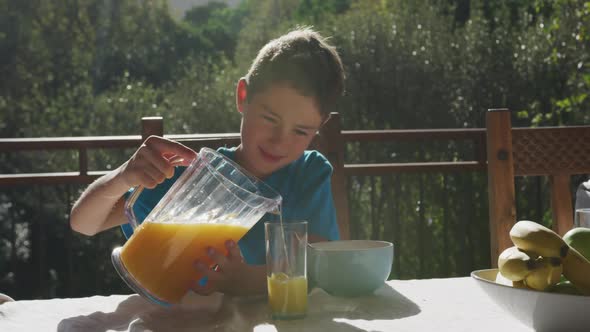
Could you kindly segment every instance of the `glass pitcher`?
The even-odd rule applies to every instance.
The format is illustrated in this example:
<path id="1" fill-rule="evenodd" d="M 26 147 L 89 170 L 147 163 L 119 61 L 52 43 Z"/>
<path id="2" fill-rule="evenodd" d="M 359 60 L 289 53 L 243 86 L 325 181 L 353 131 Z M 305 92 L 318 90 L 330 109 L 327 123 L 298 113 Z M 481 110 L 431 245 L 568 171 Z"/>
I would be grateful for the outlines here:
<path id="1" fill-rule="evenodd" d="M 267 212 L 280 213 L 281 196 L 266 184 L 249 174 L 237 164 L 220 153 L 207 148 L 202 148 L 197 156 L 140 225 L 135 218 L 133 205 L 144 188 L 137 187 L 126 203 L 125 212 L 134 232 L 125 245 L 114 249 L 112 253 L 112 262 L 119 275 L 134 291 L 156 303 L 163 305 L 169 305 L 179 303 L 190 287 L 191 283 L 202 277 L 193 266 L 195 259 L 213 265 L 206 254 L 207 247 L 212 247 L 221 252 L 226 252 L 225 241 L 231 239 L 236 242 Z"/>

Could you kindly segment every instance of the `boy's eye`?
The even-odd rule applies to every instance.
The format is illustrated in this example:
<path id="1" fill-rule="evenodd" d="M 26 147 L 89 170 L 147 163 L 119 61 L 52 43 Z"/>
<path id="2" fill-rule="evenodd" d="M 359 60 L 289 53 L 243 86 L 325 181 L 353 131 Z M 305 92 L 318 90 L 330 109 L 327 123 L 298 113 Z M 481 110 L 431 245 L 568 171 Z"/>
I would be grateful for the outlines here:
<path id="1" fill-rule="evenodd" d="M 269 116 L 263 116 L 264 119 L 270 122 L 275 123 L 276 121 L 275 119 Z"/>
<path id="2" fill-rule="evenodd" d="M 295 130 L 295 133 L 300 136 L 306 136 L 309 134 L 305 131 L 301 130 Z"/>

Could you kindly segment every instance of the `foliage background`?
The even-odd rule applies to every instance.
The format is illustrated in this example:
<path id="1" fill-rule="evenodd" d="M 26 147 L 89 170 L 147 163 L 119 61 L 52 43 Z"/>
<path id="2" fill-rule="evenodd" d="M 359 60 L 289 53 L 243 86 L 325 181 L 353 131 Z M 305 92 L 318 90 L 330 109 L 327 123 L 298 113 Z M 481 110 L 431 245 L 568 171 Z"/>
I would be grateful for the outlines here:
<path id="1" fill-rule="evenodd" d="M 140 116 L 163 115 L 167 133 L 237 132 L 240 116 L 234 109 L 234 86 L 263 44 L 298 25 L 311 25 L 330 38 L 342 55 L 347 75 L 346 95 L 339 108 L 345 129 L 436 128 L 484 127 L 484 112 L 490 108 L 511 108 L 515 126 L 577 125 L 589 123 L 590 66 L 589 61 L 590 2 L 579 0 L 524 0 L 520 1 L 480 0 L 246 0 L 232 8 L 218 2 L 189 10 L 182 19 L 172 19 L 165 1 L 68 0 L 64 1 L 0 0 L 0 138 L 26 137 L 138 134 Z M 461 276 L 490 265 L 486 174 L 474 173 L 455 174 L 401 174 L 378 177 L 353 177 L 350 181 L 352 233 L 355 238 L 377 238 L 395 242 L 396 255 L 391 278 L 415 278 Z M 124 240 L 116 229 L 90 238 L 71 233 L 68 224 L 69 209 L 83 187 L 65 186 L 0 188 L 0 290 L 18 298 L 78 296 L 129 292 L 111 267 L 109 256 L 111 248 Z M 472 159 L 470 146 L 449 142 L 430 143 L 349 144 L 346 153 L 347 162 L 389 162 Z M 20 153 L 0 154 L 0 173 L 76 171 L 76 153 Z M 517 182 L 518 216 L 551 224 L 545 178 L 523 178 Z M 90 169 L 111 169 L 124 162 L 133 151 L 97 151 L 90 156 Z M 31 227 L 38 221 L 43 227 Z"/>

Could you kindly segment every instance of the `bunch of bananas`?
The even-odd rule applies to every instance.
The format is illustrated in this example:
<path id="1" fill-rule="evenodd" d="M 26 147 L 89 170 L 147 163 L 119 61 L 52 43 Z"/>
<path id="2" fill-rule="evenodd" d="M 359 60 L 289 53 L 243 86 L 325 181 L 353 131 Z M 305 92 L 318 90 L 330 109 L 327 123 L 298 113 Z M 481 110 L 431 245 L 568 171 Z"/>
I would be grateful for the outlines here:
<path id="1" fill-rule="evenodd" d="M 560 282 L 562 276 L 572 284 L 581 294 L 590 295 L 590 262 L 576 250 L 568 245 L 559 235 L 550 229 L 532 221 L 523 220 L 517 222 L 510 231 L 510 237 L 515 246 L 508 248 L 501 253 L 498 259 L 498 267 L 501 275 L 512 282 L 514 287 L 526 287 L 538 290 L 546 290 Z"/>

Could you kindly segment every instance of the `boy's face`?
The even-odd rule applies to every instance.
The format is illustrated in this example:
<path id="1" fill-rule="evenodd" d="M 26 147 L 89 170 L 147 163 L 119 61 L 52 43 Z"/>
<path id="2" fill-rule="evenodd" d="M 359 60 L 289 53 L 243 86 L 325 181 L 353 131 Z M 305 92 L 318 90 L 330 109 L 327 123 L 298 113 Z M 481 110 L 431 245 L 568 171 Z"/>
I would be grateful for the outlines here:
<path id="1" fill-rule="evenodd" d="M 240 84 L 245 88 L 245 81 L 238 85 L 238 108 L 243 114 L 241 126 L 241 136 L 242 142 L 237 151 L 237 157 L 242 166 L 259 178 L 263 178 L 299 158 L 303 152 L 307 148 L 322 124 L 323 120 L 314 98 L 301 95 L 293 88 L 286 84 L 275 84 L 251 97 L 250 103 L 246 101 L 244 92 L 240 92 Z"/>

